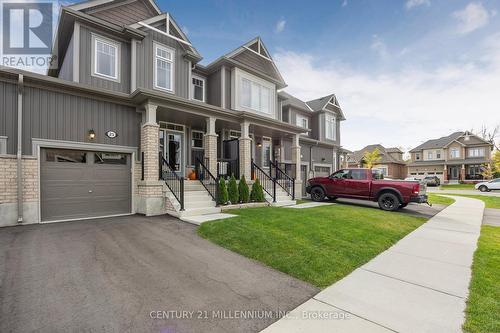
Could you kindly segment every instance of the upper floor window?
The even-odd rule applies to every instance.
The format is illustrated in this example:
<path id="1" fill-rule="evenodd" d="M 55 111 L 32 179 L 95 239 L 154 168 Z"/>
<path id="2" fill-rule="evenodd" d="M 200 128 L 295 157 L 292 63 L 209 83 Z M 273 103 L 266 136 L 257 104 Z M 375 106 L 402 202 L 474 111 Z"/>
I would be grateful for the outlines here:
<path id="1" fill-rule="evenodd" d="M 420 160 L 420 153 L 416 153 L 415 156 L 415 160 Z"/>
<path id="2" fill-rule="evenodd" d="M 428 157 L 426 157 L 430 160 L 433 159 L 433 152 L 431 151 L 428 152 Z"/>
<path id="3" fill-rule="evenodd" d="M 173 91 L 173 76 L 174 54 L 174 50 L 158 44 L 155 44 L 154 48 L 155 52 L 154 53 L 155 57 L 154 62 L 155 66 L 154 75 L 154 87 L 160 89 L 169 91 Z"/>
<path id="4" fill-rule="evenodd" d="M 460 152 L 458 148 L 452 148 L 450 151 L 450 157 L 453 158 L 459 158 L 460 156 Z"/>
<path id="5" fill-rule="evenodd" d="M 119 44 L 104 38 L 93 35 L 93 46 L 94 50 L 93 63 L 93 75 L 98 76 L 113 80 L 119 80 L 119 61 L 120 49 Z"/>
<path id="6" fill-rule="evenodd" d="M 440 150 L 436 150 L 436 159 L 441 159 L 441 151 Z"/>
<path id="7" fill-rule="evenodd" d="M 303 128 L 308 129 L 308 118 L 304 116 L 300 115 L 297 115 L 296 118 L 296 125 Z"/>
<path id="8" fill-rule="evenodd" d="M 468 156 L 471 157 L 484 157 L 484 148 L 469 148 L 468 151 Z"/>
<path id="9" fill-rule="evenodd" d="M 192 79 L 192 93 L 193 99 L 200 101 L 205 102 L 205 79 L 197 76 L 193 76 Z"/>
<path id="10" fill-rule="evenodd" d="M 241 106 L 252 109 L 256 111 L 266 113 L 270 113 L 270 89 L 256 82 L 250 80 L 246 78 L 241 78 Z"/>
<path id="11" fill-rule="evenodd" d="M 335 117 L 332 115 L 326 114 L 325 117 L 325 123 L 326 139 L 333 140 L 337 139 L 336 138 L 336 132 Z"/>

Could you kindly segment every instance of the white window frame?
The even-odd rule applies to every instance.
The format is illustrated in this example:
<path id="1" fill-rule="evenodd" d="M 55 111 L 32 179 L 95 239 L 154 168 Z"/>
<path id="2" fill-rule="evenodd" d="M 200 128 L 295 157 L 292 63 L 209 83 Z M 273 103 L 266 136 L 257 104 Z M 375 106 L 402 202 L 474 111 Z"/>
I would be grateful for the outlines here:
<path id="1" fill-rule="evenodd" d="M 193 74 L 191 76 L 191 96 L 193 100 L 196 100 L 202 102 L 206 102 L 206 78 Z M 195 87 L 193 83 L 193 79 L 195 79 L 199 80 L 203 82 L 203 99 L 201 100 L 196 99 L 194 96 L 195 96 L 194 91 L 195 93 Z"/>
<path id="2" fill-rule="evenodd" d="M 435 151 L 436 155 L 436 159 L 441 159 L 442 157 L 442 152 L 441 150 L 437 150 Z"/>
<path id="3" fill-rule="evenodd" d="M 427 154 L 427 158 L 428 160 L 432 160 L 434 159 L 434 155 L 432 151 L 428 151 Z"/>
<path id="4" fill-rule="evenodd" d="M 329 140 L 335 141 L 336 139 L 336 119 L 335 115 L 330 114 L 326 113 L 325 116 L 325 138 Z M 329 133 L 328 128 L 328 122 L 332 121 L 332 125 L 333 133 Z M 328 119 L 329 117 L 331 120 Z"/>
<path id="5" fill-rule="evenodd" d="M 484 157 L 485 153 L 485 149 L 481 147 L 477 147 L 473 148 L 469 148 L 468 151 L 468 157 Z"/>
<path id="6" fill-rule="evenodd" d="M 195 130 L 191 130 L 191 148 L 193 149 L 204 150 L 204 139 L 205 133 L 203 131 Z M 197 133 L 202 135 L 202 147 L 197 147 L 193 146 L 192 141 L 194 139 L 193 136 L 194 133 Z"/>
<path id="7" fill-rule="evenodd" d="M 450 151 L 450 158 L 460 158 L 460 149 L 458 148 L 451 148 Z M 455 157 L 454 154 L 455 156 L 454 152 L 458 153 L 456 155 Z"/>
<path id="8" fill-rule="evenodd" d="M 153 77 L 154 75 L 153 81 L 153 85 L 154 89 L 155 89 L 172 93 L 174 92 L 175 65 L 175 49 L 159 43 L 155 42 L 153 45 Z M 170 80 L 170 89 L 168 88 L 162 87 L 157 84 L 157 57 L 164 61 L 171 63 Z M 157 56 L 157 49 L 161 49 L 171 54 L 171 60 Z"/>
<path id="9" fill-rule="evenodd" d="M 276 106 L 277 102 L 276 95 L 276 86 L 272 83 L 242 70 L 238 68 L 233 68 L 231 78 L 231 83 L 233 94 L 231 94 L 231 105 L 233 109 L 241 111 L 247 111 L 264 115 L 269 117 L 276 118 Z M 243 78 L 259 86 L 259 99 L 260 97 L 260 86 L 269 89 L 269 108 L 268 112 L 261 111 L 260 102 L 258 110 L 250 105 L 243 105 L 242 98 L 242 92 Z"/>
<path id="10" fill-rule="evenodd" d="M 297 114 L 296 117 L 296 125 L 303 128 L 308 129 L 309 127 L 309 121 L 308 117 L 305 116 L 300 114 Z M 305 119 L 305 127 L 303 123 L 303 122 Z"/>
<path id="11" fill-rule="evenodd" d="M 120 71 L 121 49 L 121 43 L 112 40 L 93 33 L 91 34 L 92 38 L 92 76 L 113 81 L 120 82 Z M 115 70 L 115 76 L 111 76 L 106 74 L 100 73 L 97 70 L 97 42 L 99 42 L 115 48 L 115 60 L 114 64 Z"/>
<path id="12" fill-rule="evenodd" d="M 420 153 L 415 153 L 415 160 L 421 160 L 421 156 Z"/>
<path id="13" fill-rule="evenodd" d="M 268 163 L 273 159 L 273 155 L 272 138 L 268 137 L 262 137 L 261 156 L 261 164 L 263 168 L 269 168 L 270 166 Z M 268 162 L 265 158 L 265 147 L 268 146 L 269 148 L 269 160 Z"/>

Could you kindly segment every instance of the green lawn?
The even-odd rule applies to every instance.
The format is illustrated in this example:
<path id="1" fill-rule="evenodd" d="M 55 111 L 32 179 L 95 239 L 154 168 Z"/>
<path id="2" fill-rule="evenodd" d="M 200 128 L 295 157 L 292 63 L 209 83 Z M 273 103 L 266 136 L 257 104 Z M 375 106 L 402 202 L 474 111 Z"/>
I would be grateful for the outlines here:
<path id="1" fill-rule="evenodd" d="M 460 196 L 472 198 L 481 200 L 485 202 L 485 207 L 487 208 L 491 208 L 500 209 L 500 197 L 498 196 L 477 195 L 473 195 L 459 194 L 451 193 L 448 195 L 456 196 Z M 443 193 L 441 194 L 445 194 L 447 193 Z"/>
<path id="2" fill-rule="evenodd" d="M 446 205 L 450 205 L 455 202 L 455 200 L 451 198 L 444 197 L 433 193 L 428 193 L 428 195 L 429 203 L 434 204 Z"/>
<path id="3" fill-rule="evenodd" d="M 444 184 L 439 187 L 444 190 L 448 189 L 459 190 L 467 189 L 465 190 L 474 190 L 474 184 Z"/>
<path id="4" fill-rule="evenodd" d="M 466 316 L 466 320 L 463 326 L 464 331 L 472 333 L 500 332 L 500 227 L 488 226 L 482 226 L 477 250 L 474 255 L 474 260 L 472 268 L 472 278 L 470 286 L 470 293 L 467 301 Z"/>
<path id="5" fill-rule="evenodd" d="M 283 272 L 319 287 L 326 287 L 337 281 L 385 250 L 426 221 L 426 218 L 410 216 L 402 213 L 386 212 L 377 209 L 344 205 L 332 205 L 305 209 L 291 209 L 271 207 L 244 209 L 230 211 L 238 217 L 201 224 L 198 230 L 199 235 L 235 252 L 254 259 Z"/>

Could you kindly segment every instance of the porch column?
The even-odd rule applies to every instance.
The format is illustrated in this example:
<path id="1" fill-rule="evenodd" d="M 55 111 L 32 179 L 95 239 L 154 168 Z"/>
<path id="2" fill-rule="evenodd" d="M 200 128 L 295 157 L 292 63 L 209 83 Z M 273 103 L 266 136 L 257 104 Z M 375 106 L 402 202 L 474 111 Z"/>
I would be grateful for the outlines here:
<path id="1" fill-rule="evenodd" d="M 445 163 L 443 171 L 443 182 L 446 182 L 444 183 L 448 182 L 448 177 L 447 166 Z"/>
<path id="2" fill-rule="evenodd" d="M 137 191 L 136 212 L 149 216 L 163 214 L 165 213 L 165 199 L 163 196 L 163 184 L 159 179 L 159 126 L 156 122 L 156 115 L 157 105 L 150 104 L 146 104 L 142 112 L 143 116 L 143 120 L 141 126 L 141 137 L 140 146 L 142 155 L 143 179 L 138 182 Z"/>
<path id="3" fill-rule="evenodd" d="M 245 121 L 241 123 L 241 136 L 239 139 L 239 161 L 240 177 L 244 175 L 247 181 L 251 180 L 251 164 L 252 160 L 251 151 L 251 139 L 249 135 L 249 122 Z"/>
<path id="4" fill-rule="evenodd" d="M 301 168 L 301 148 L 299 142 L 300 134 L 296 134 L 293 139 L 292 146 L 291 150 L 292 162 L 295 166 L 295 198 L 301 198 L 302 189 Z"/>
<path id="5" fill-rule="evenodd" d="M 215 126 L 216 118 L 212 117 L 206 118 L 206 130 L 204 144 L 205 157 L 208 159 L 208 163 L 206 166 L 215 178 L 217 176 L 217 138 L 218 136 L 215 131 Z"/>
<path id="6" fill-rule="evenodd" d="M 466 165 L 462 164 L 460 172 L 460 179 L 458 180 L 465 181 L 465 166 Z"/>

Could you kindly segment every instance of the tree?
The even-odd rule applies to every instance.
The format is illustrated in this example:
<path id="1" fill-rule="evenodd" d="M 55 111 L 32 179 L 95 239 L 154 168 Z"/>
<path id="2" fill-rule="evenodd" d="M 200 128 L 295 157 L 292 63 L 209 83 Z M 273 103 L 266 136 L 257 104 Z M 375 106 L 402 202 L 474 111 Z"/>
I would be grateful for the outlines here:
<path id="1" fill-rule="evenodd" d="M 499 150 L 500 148 L 500 143 L 496 141 L 499 136 L 500 138 L 500 125 L 496 125 L 496 126 L 492 128 L 488 128 L 486 125 L 482 125 L 481 129 L 478 131 L 471 131 L 485 140 L 493 144 L 496 149 Z"/>
<path id="2" fill-rule="evenodd" d="M 256 178 L 252 186 L 250 197 L 251 201 L 256 202 L 261 202 L 265 201 L 265 199 L 262 187 L 258 178 Z"/>
<path id="3" fill-rule="evenodd" d="M 500 150 L 496 150 L 493 155 L 492 160 L 492 170 L 494 177 L 500 177 Z"/>
<path id="4" fill-rule="evenodd" d="M 484 166 L 483 164 L 481 175 L 482 175 L 484 179 L 492 179 L 493 177 L 493 170 L 490 164 L 485 164 Z"/>
<path id="5" fill-rule="evenodd" d="M 232 175 L 229 181 L 228 188 L 228 198 L 231 204 L 235 204 L 239 202 L 239 196 L 238 187 L 234 175 Z"/>
<path id="6" fill-rule="evenodd" d="M 219 180 L 218 189 L 218 203 L 223 205 L 227 204 L 228 200 L 228 193 L 225 180 L 221 177 Z"/>
<path id="7" fill-rule="evenodd" d="M 379 150 L 377 149 L 379 148 L 375 148 L 372 152 L 368 151 L 365 152 L 363 158 L 363 162 L 366 168 L 372 169 L 381 159 Z"/>
<path id="8" fill-rule="evenodd" d="M 239 200 L 243 203 L 245 203 L 249 202 L 250 198 L 249 193 L 249 188 L 244 175 L 243 174 L 238 185 L 239 196 Z"/>

